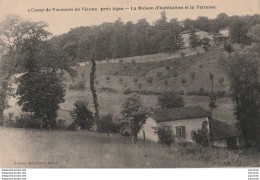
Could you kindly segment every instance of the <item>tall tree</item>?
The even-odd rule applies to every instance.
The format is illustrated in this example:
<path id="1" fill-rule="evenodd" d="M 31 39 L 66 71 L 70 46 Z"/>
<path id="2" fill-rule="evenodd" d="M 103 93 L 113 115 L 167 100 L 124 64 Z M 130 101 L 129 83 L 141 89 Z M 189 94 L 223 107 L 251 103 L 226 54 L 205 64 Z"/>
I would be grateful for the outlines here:
<path id="1" fill-rule="evenodd" d="M 137 135 L 138 133 L 141 129 L 146 120 L 147 116 L 147 112 L 144 109 L 139 95 L 134 93 L 129 96 L 123 104 L 122 107 L 121 114 L 128 124 L 132 132 L 132 136 L 134 137 L 134 142 L 138 141 L 137 140 Z"/>
<path id="2" fill-rule="evenodd" d="M 90 76 L 90 88 L 92 93 L 94 106 L 95 110 L 95 119 L 98 120 L 99 118 L 99 112 L 98 105 L 99 107 L 98 102 L 97 95 L 95 87 L 95 79 L 96 63 L 94 57 L 94 53 L 92 53 L 91 64 L 92 64 Z"/>
<path id="3" fill-rule="evenodd" d="M 3 113 L 6 106 L 6 98 L 8 94 L 7 92 L 8 88 L 8 83 L 12 75 L 18 72 L 21 72 L 23 61 L 21 61 L 25 58 L 21 58 L 23 46 L 24 44 L 24 40 L 33 38 L 40 39 L 47 39 L 51 35 L 46 29 L 48 25 L 43 22 L 33 22 L 25 20 L 20 17 L 16 15 L 7 15 L 4 19 L 0 24 L 0 47 L 2 55 L 1 60 L 1 74 L 2 80 L 0 106 L 0 125 L 4 124 L 3 123 Z"/>

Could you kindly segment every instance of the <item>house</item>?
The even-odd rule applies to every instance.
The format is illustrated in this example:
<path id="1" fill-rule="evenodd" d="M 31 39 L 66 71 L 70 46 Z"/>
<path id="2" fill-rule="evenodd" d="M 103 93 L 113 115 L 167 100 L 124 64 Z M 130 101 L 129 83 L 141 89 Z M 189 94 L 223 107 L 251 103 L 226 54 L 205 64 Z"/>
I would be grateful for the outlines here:
<path id="1" fill-rule="evenodd" d="M 81 67 L 88 66 L 92 65 L 91 64 L 91 62 L 89 61 L 85 61 L 87 62 L 79 62 L 78 61 L 77 66 Z"/>
<path id="2" fill-rule="evenodd" d="M 193 30 L 186 30 L 180 33 L 180 34 L 183 40 L 184 44 L 185 49 L 186 48 L 189 48 L 190 46 L 190 38 L 192 31 Z M 208 32 L 197 29 L 194 29 L 195 33 L 195 35 L 197 35 L 200 40 L 205 39 L 203 38 L 208 38 L 210 41 L 213 40 L 213 36 L 209 33 Z"/>
<path id="3" fill-rule="evenodd" d="M 215 44 L 218 45 L 222 45 L 226 42 L 227 42 L 230 36 L 230 29 L 228 26 L 227 28 L 223 28 L 219 30 L 219 33 L 215 33 L 213 36 Z"/>
<path id="4" fill-rule="evenodd" d="M 157 142 L 159 141 L 157 134 L 155 133 L 155 129 L 163 125 L 171 126 L 172 131 L 175 136 L 175 141 L 177 142 L 179 141 L 194 142 L 192 139 L 192 131 L 196 131 L 202 127 L 202 123 L 206 121 L 208 125 L 209 135 L 210 135 L 210 139 L 214 146 L 227 147 L 232 146 L 237 143 L 237 136 L 236 132 L 233 127 L 230 126 L 217 120 L 209 119 L 209 113 L 199 106 L 192 106 L 188 107 L 177 108 L 167 109 L 156 109 L 152 114 L 147 120 L 143 127 L 138 134 L 138 136 L 141 140 L 145 136 L 146 140 Z"/>

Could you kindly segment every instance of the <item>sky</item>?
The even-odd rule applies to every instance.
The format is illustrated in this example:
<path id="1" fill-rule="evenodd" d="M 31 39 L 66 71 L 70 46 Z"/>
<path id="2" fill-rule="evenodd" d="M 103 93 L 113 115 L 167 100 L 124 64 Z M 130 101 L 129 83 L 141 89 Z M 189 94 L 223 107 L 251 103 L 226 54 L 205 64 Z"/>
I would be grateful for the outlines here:
<path id="1" fill-rule="evenodd" d="M 104 22 L 112 22 L 116 20 L 120 17 L 123 22 L 131 21 L 135 22 L 139 19 L 145 18 L 151 23 L 160 18 L 160 13 L 164 10 L 131 10 L 131 8 L 140 6 L 153 7 L 162 6 L 160 7 L 169 6 L 173 7 L 175 6 L 188 7 L 188 9 L 177 9 L 165 10 L 167 15 L 168 19 L 176 18 L 179 20 L 183 20 L 187 18 L 195 19 L 199 16 L 206 16 L 209 18 L 215 18 L 218 14 L 223 12 L 230 16 L 233 15 L 247 15 L 260 14 L 260 0 L 0 0 L 0 21 L 8 14 L 16 14 L 26 19 L 29 19 L 33 21 L 43 21 L 49 24 L 48 30 L 55 35 L 57 35 L 68 32 L 72 28 L 83 26 L 98 25 Z M 101 8 L 114 8 L 130 8 L 125 10 L 115 11 L 114 10 L 108 11 L 101 11 Z M 74 10 L 72 11 L 63 12 L 59 11 L 53 11 L 53 8 L 69 8 Z M 215 6 L 215 9 L 197 9 L 196 5 L 203 6 Z M 82 8 L 97 8 L 99 11 L 83 11 Z M 50 11 L 46 12 L 46 8 L 52 9 Z M 81 11 L 75 11 L 75 8 L 79 8 Z M 190 6 L 194 6 L 195 8 L 191 10 Z"/>

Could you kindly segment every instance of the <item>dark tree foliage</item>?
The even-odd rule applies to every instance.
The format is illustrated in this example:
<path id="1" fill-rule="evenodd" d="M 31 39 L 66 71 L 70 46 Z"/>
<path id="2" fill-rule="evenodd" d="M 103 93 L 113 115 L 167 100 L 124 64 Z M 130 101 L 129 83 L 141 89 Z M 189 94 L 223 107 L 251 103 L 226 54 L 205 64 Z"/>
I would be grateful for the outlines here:
<path id="1" fill-rule="evenodd" d="M 92 68 L 91 66 L 90 81 L 90 88 L 92 93 L 94 106 L 95 110 L 95 119 L 98 120 L 99 118 L 99 112 L 98 105 L 99 107 L 98 102 L 97 95 L 95 87 L 95 79 L 96 63 L 94 58 L 94 54 L 93 52 L 91 60 Z"/>
<path id="2" fill-rule="evenodd" d="M 42 119 L 42 127 L 47 129 L 51 129 L 55 128 L 56 124 L 57 111 L 58 111 L 60 103 L 64 102 L 65 91 L 63 88 L 64 86 L 62 82 L 62 75 L 57 73 L 54 68 L 48 68 L 40 69 L 37 63 L 36 56 L 37 51 L 35 50 L 37 40 L 33 39 L 25 42 L 24 47 L 25 63 L 24 67 L 28 71 L 22 75 L 19 79 L 18 87 L 16 93 L 19 97 L 18 104 L 22 106 L 22 111 L 31 113 L 38 119 Z"/>
<path id="3" fill-rule="evenodd" d="M 127 122 L 129 127 L 130 127 L 132 134 L 132 135 L 134 138 L 134 142 L 138 141 L 137 140 L 137 135 L 138 133 L 141 129 L 143 125 L 146 121 L 147 116 L 147 112 L 144 109 L 139 95 L 135 93 L 129 96 L 123 104 L 122 107 L 121 113 L 123 117 L 123 119 Z"/>
<path id="4" fill-rule="evenodd" d="M 184 102 L 182 97 L 176 93 L 174 92 L 166 92 L 162 93 L 159 97 L 158 95 L 158 101 L 159 105 L 163 108 L 173 108 L 184 107 Z"/>
<path id="5" fill-rule="evenodd" d="M 118 125 L 113 121 L 113 117 L 112 114 L 108 114 L 104 116 L 97 121 L 97 131 L 99 132 L 106 133 L 109 138 L 109 133 L 119 133 L 119 129 L 120 129 L 119 125 Z"/>
<path id="6" fill-rule="evenodd" d="M 71 115 L 74 121 L 74 123 L 81 127 L 81 129 L 86 129 L 88 130 L 93 126 L 94 122 L 93 116 L 91 111 L 88 108 L 88 104 L 84 102 L 79 100 L 80 101 L 76 101 L 74 104 L 75 107 L 71 113 Z"/>
<path id="7" fill-rule="evenodd" d="M 196 49 L 196 47 L 200 46 L 200 41 L 198 35 L 195 34 L 195 30 L 192 29 L 190 35 L 189 39 L 190 45 L 191 48 Z"/>
<path id="8" fill-rule="evenodd" d="M 210 99 L 209 103 L 210 113 L 212 115 L 213 110 L 217 108 L 216 99 L 217 101 L 216 96 L 214 92 L 214 76 L 212 72 L 209 72 L 209 76 L 211 83 L 211 88 Z"/>
<path id="9" fill-rule="evenodd" d="M 159 141 L 162 145 L 163 144 L 170 146 L 173 142 L 174 144 L 174 136 L 172 132 L 171 127 L 166 125 L 163 125 L 156 129 L 155 133 L 158 135 Z"/>
<path id="10" fill-rule="evenodd" d="M 228 63 L 228 72 L 231 79 L 231 94 L 234 104 L 235 102 L 234 114 L 237 120 L 237 126 L 240 130 L 244 139 L 247 143 L 247 145 L 251 145 L 255 143 L 256 139 L 257 127 L 260 123 L 260 86 L 258 72 L 257 60 L 255 55 L 249 54 L 235 54 Z"/>
<path id="11" fill-rule="evenodd" d="M 207 127 L 208 123 L 209 122 L 205 121 L 202 123 L 202 127 L 196 131 L 192 131 L 192 140 L 201 145 L 205 147 L 208 146 L 209 146 L 210 142 L 209 131 Z"/>

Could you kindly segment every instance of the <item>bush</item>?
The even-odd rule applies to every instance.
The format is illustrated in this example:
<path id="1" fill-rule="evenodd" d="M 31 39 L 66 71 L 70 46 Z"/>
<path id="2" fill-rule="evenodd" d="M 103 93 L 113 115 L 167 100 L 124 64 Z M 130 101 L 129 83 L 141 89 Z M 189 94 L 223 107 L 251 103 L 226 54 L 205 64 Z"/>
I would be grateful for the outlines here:
<path id="1" fill-rule="evenodd" d="M 75 123 L 73 123 L 66 128 L 66 129 L 70 131 L 75 131 L 80 129 L 80 126 Z"/>
<path id="2" fill-rule="evenodd" d="M 197 130 L 198 131 L 192 131 L 192 140 L 201 145 L 205 147 L 208 146 L 209 146 L 209 131 L 207 127 L 207 121 L 204 121 L 202 124 L 202 128 Z"/>
<path id="3" fill-rule="evenodd" d="M 119 133 L 119 126 L 115 123 L 113 122 L 113 118 L 112 114 L 108 114 L 104 116 L 99 120 L 97 122 L 97 131 L 103 133 L 108 133 L 106 134 L 113 133 Z"/>
<path id="4" fill-rule="evenodd" d="M 170 145 L 173 143 L 174 143 L 174 136 L 171 130 L 171 127 L 166 125 L 164 125 L 160 127 L 155 131 L 158 136 L 159 140 L 159 143 L 163 144 Z"/>
<path id="5" fill-rule="evenodd" d="M 183 52 L 180 53 L 181 57 L 185 57 L 185 53 Z"/>
<path id="6" fill-rule="evenodd" d="M 163 108 L 173 108 L 184 107 L 184 102 L 182 97 L 176 93 L 174 92 L 165 92 L 163 93 L 158 97 L 158 101 L 159 105 Z"/>
<path id="7" fill-rule="evenodd" d="M 92 113 L 88 108 L 88 104 L 82 101 L 79 100 L 74 103 L 75 108 L 71 112 L 72 119 L 73 119 L 75 124 L 79 125 L 81 128 L 82 129 L 90 129 L 94 123 L 94 119 Z"/>
<path id="8" fill-rule="evenodd" d="M 42 126 L 42 121 L 40 119 L 36 119 L 33 115 L 29 114 L 22 114 L 18 117 L 16 117 L 16 123 L 18 128 L 27 128 L 40 129 Z"/>
<path id="9" fill-rule="evenodd" d="M 185 94 L 183 90 L 180 90 L 179 93 L 179 95 L 184 95 Z"/>
<path id="10" fill-rule="evenodd" d="M 85 80 L 83 81 L 78 82 L 78 84 L 72 85 L 69 86 L 69 89 L 72 90 L 84 90 L 85 89 L 85 85 L 86 81 Z"/>
<path id="11" fill-rule="evenodd" d="M 132 92 L 132 90 L 128 88 L 129 89 L 125 89 L 123 92 L 123 94 L 131 94 Z"/>
<path id="12" fill-rule="evenodd" d="M 107 87 L 103 87 L 99 89 L 99 90 L 103 92 L 107 92 L 111 93 L 114 92 L 112 93 L 117 93 L 117 91 L 111 88 Z"/>

